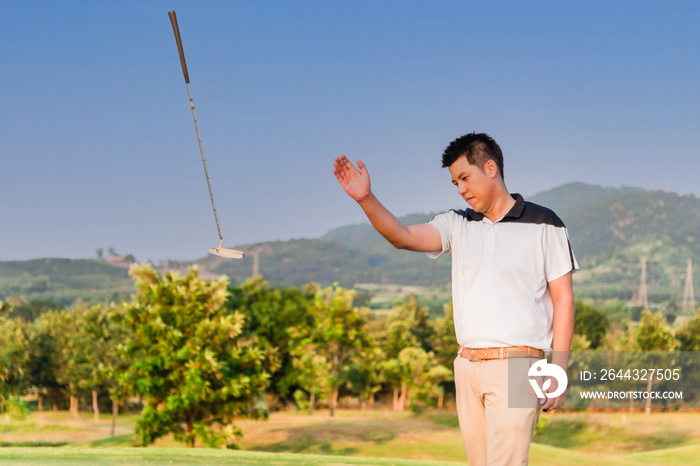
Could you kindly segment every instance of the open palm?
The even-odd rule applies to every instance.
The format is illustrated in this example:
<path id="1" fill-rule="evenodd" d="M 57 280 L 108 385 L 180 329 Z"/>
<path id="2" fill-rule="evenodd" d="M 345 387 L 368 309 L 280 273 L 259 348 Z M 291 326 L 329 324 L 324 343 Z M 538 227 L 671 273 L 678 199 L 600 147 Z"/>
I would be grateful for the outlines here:
<path id="1" fill-rule="evenodd" d="M 359 159 L 357 163 L 359 168 L 356 168 L 344 154 L 334 160 L 334 173 L 339 182 L 348 195 L 358 202 L 366 198 L 371 192 L 370 178 L 365 165 Z"/>

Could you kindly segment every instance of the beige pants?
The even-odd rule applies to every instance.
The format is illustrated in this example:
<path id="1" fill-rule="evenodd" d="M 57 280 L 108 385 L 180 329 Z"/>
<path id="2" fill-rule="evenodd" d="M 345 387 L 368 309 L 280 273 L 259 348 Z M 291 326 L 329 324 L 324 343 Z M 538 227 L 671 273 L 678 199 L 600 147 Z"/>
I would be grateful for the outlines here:
<path id="1" fill-rule="evenodd" d="M 522 358 L 471 362 L 465 358 L 458 356 L 454 362 L 457 407 L 460 426 L 470 466 L 511 466 L 528 464 L 529 450 L 539 415 L 539 401 L 527 379 L 527 370 L 537 359 Z M 511 381 L 511 391 L 516 381 L 521 405 L 524 396 L 529 407 L 523 408 L 508 408 L 508 388 L 509 360 L 511 365 L 510 374 L 523 374 L 515 381 Z"/>

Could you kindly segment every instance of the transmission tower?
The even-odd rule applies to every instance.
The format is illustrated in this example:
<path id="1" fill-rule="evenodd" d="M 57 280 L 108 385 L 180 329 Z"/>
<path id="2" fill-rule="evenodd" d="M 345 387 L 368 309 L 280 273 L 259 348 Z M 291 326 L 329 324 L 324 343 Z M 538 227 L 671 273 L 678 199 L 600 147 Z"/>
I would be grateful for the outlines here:
<path id="1" fill-rule="evenodd" d="M 264 244 L 259 244 L 253 247 L 249 247 L 248 251 L 253 257 L 252 278 L 256 278 L 262 276 L 260 269 L 260 256 L 263 254 L 271 254 L 274 252 L 270 245 L 262 243 Z"/>
<path id="2" fill-rule="evenodd" d="M 687 262 L 686 282 L 683 303 L 683 311 L 689 310 L 693 311 L 695 308 L 695 304 L 693 284 L 692 271 L 692 260 L 688 257 Z"/>
<path id="3" fill-rule="evenodd" d="M 253 253 L 253 260 L 254 258 L 252 277 L 255 278 L 260 277 L 259 264 L 259 258 L 260 252 L 256 249 Z"/>
<path id="4" fill-rule="evenodd" d="M 643 306 L 644 308 L 648 308 L 647 286 L 646 279 L 646 258 L 644 255 L 641 259 L 641 264 L 642 268 L 640 284 L 639 295 L 639 305 Z"/>

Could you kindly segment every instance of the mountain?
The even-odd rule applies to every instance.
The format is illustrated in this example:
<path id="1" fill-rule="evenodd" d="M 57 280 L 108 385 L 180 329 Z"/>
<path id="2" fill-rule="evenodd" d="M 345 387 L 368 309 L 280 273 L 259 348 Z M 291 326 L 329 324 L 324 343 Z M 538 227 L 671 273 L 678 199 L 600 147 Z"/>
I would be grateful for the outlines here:
<path id="1" fill-rule="evenodd" d="M 127 295 L 133 292 L 133 282 L 128 275 L 126 268 L 113 266 L 107 260 L 67 259 L 46 258 L 33 260 L 0 262 L 0 300 L 5 300 L 13 294 L 17 294 L 28 300 L 48 300 L 70 305 L 79 299 L 86 301 L 101 301 L 113 295 Z"/>
<path id="2" fill-rule="evenodd" d="M 603 188 L 573 183 L 532 197 L 534 201 L 557 203 L 560 207 L 558 214 L 567 226 L 575 253 L 582 268 L 574 277 L 577 295 L 598 299 L 614 298 L 625 299 L 635 299 L 641 276 L 641 261 L 644 256 L 647 262 L 647 283 L 649 299 L 657 302 L 682 297 L 685 284 L 686 264 L 688 259 L 700 264 L 700 201 L 695 196 L 657 191 L 648 191 L 638 188 Z M 584 192 L 591 194 L 589 198 L 572 194 Z"/>
<path id="3" fill-rule="evenodd" d="M 639 287 L 642 257 L 647 257 L 647 280 L 649 299 L 657 302 L 682 297 L 685 283 L 686 262 L 689 257 L 700 264 L 700 199 L 659 191 L 649 191 L 636 187 L 613 188 L 581 183 L 570 183 L 532 196 L 528 200 L 553 209 L 567 225 L 573 248 L 582 269 L 574 275 L 575 290 L 578 298 L 630 300 L 634 298 Z M 441 286 L 450 281 L 450 260 L 447 256 L 434 261 L 421 254 L 395 250 L 367 223 L 338 227 L 317 239 L 239 246 L 243 251 L 253 251 L 262 247 L 259 257 L 261 273 L 273 283 L 300 284 L 313 280 L 322 283 L 338 282 L 351 287 L 356 283 L 392 283 L 408 285 Z M 208 269 L 215 264 L 213 271 L 227 274 L 236 282 L 252 274 L 252 262 L 245 265 L 210 257 L 198 262 Z M 409 215 L 400 219 L 404 224 L 425 223 L 437 213 Z"/>
<path id="4" fill-rule="evenodd" d="M 683 295 L 687 258 L 700 264 L 700 200 L 694 197 L 630 187 L 615 188 L 575 183 L 571 183 L 537 194 L 526 199 L 553 209 L 567 225 L 573 248 L 582 269 L 573 276 L 577 298 L 632 300 L 638 288 L 641 272 L 640 259 L 646 257 L 649 300 L 657 302 L 677 299 Z M 424 254 L 395 250 L 366 222 L 337 228 L 316 239 L 300 239 L 234 246 L 246 252 L 245 260 L 227 260 L 211 255 L 195 261 L 205 276 L 227 275 L 236 285 L 253 275 L 257 257 L 258 270 L 272 285 L 299 286 L 313 281 L 323 285 L 335 282 L 348 287 L 361 283 L 443 286 L 449 283 L 451 262 L 448 255 L 432 261 Z M 111 267 L 104 261 L 91 260 L 46 259 L 38 261 L 0 262 L 0 300 L 15 292 L 35 299 L 56 299 L 65 302 L 77 297 L 92 299 L 133 288 L 124 270 Z M 424 223 L 436 214 L 411 214 L 400 219 L 405 224 Z M 167 268 L 185 270 L 191 263 L 171 263 Z"/>
<path id="5" fill-rule="evenodd" d="M 624 187 L 620 188 L 604 187 L 597 185 L 592 185 L 579 182 L 572 182 L 549 190 L 540 192 L 528 198 L 527 200 L 547 207 L 551 209 L 561 216 L 591 204 L 611 198 L 626 194 L 644 193 L 646 191 L 642 188 L 634 187 Z"/>
<path id="6" fill-rule="evenodd" d="M 337 281 L 341 286 L 351 287 L 358 283 L 368 283 L 443 286 L 450 280 L 450 261 L 432 261 L 426 255 L 393 249 L 384 239 L 374 239 L 371 231 L 366 233 L 368 243 L 359 243 L 356 238 L 345 238 L 354 248 L 340 241 L 332 241 L 317 239 L 300 239 L 239 246 L 235 248 L 246 252 L 246 259 L 242 261 L 233 261 L 211 256 L 195 261 L 209 273 L 226 275 L 235 283 L 240 283 L 253 275 L 253 269 L 257 253 L 260 273 L 273 285 L 299 286 L 313 281 L 320 284 L 329 284 Z"/>

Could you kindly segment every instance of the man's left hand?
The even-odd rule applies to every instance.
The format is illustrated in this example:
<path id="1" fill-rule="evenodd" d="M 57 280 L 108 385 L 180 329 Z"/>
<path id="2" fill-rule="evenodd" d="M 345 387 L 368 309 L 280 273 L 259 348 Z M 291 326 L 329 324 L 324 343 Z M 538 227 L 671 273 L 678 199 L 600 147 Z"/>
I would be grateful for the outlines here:
<path id="1" fill-rule="evenodd" d="M 542 411 L 548 411 L 553 410 L 559 408 L 563 406 L 565 402 L 567 391 L 565 390 L 562 394 L 556 397 L 541 399 L 540 401 Z M 546 394 L 556 392 L 558 385 L 557 379 L 553 377 L 549 376 L 545 378 L 543 385 L 544 387 L 548 380 L 550 382 L 550 386 L 545 390 L 542 392 Z"/>

